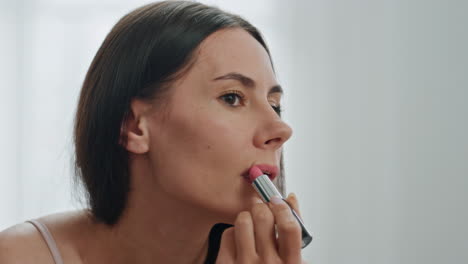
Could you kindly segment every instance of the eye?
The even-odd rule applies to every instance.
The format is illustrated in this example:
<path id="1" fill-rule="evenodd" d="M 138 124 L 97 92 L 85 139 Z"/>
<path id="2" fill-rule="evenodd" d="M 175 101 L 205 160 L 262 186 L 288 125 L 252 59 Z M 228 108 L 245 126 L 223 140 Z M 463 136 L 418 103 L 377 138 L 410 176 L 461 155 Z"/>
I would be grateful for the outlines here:
<path id="1" fill-rule="evenodd" d="M 281 112 L 283 111 L 281 107 L 282 106 L 278 106 L 272 105 L 272 107 L 276 113 L 280 116 L 281 116 Z"/>
<path id="2" fill-rule="evenodd" d="M 239 91 L 233 90 L 227 92 L 218 98 L 221 98 L 224 102 L 233 107 L 237 107 L 239 103 L 242 105 L 245 103 L 245 96 Z M 276 113 L 280 116 L 281 116 L 282 108 L 280 105 L 276 105 L 276 103 L 272 103 L 271 106 Z"/>
<path id="3" fill-rule="evenodd" d="M 243 94 L 238 91 L 230 91 L 219 97 L 223 100 L 223 101 L 229 105 L 235 107 L 239 105 L 234 105 L 237 103 L 235 102 L 243 103 L 245 98 Z"/>
<path id="4" fill-rule="evenodd" d="M 277 104 L 273 102 L 272 101 L 271 106 L 276 113 L 280 116 L 281 116 L 281 112 L 283 111 L 281 106 L 279 105 L 275 105 Z"/>

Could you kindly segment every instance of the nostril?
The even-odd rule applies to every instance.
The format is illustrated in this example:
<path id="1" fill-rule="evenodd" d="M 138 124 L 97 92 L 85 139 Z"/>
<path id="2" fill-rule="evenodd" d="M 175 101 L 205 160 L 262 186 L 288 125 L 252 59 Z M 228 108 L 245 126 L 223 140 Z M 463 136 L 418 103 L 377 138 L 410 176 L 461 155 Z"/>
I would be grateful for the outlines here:
<path id="1" fill-rule="evenodd" d="M 264 143 L 266 144 L 269 144 L 277 142 L 281 142 L 281 138 L 276 138 L 268 140 Z"/>

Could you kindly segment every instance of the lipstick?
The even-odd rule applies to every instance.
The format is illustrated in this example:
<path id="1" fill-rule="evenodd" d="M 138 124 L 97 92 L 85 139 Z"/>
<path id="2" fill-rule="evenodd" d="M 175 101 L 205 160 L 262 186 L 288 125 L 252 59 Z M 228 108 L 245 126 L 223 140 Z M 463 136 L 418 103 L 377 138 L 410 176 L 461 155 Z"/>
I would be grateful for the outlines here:
<path id="1" fill-rule="evenodd" d="M 312 241 L 312 237 L 306 228 L 304 224 L 298 215 L 288 202 L 284 199 L 280 193 L 270 179 L 268 175 L 264 174 L 260 168 L 256 166 L 252 166 L 249 171 L 249 178 L 252 185 L 259 195 L 264 202 L 266 203 L 270 202 L 271 197 L 276 196 L 282 199 L 288 205 L 291 210 L 293 215 L 298 222 L 301 228 L 302 238 L 302 248 L 304 248 Z"/>

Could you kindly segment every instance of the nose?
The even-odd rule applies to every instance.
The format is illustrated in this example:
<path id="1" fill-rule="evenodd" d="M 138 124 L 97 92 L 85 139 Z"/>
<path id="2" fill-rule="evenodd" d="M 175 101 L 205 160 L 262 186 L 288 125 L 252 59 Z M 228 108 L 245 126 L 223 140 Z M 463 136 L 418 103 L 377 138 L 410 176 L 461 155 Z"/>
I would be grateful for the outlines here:
<path id="1" fill-rule="evenodd" d="M 275 117 L 266 119 L 264 118 L 260 123 L 259 121 L 259 126 L 254 138 L 254 143 L 257 148 L 266 149 L 276 150 L 280 148 L 292 135 L 292 130 L 290 126 L 286 123 L 274 112 Z"/>

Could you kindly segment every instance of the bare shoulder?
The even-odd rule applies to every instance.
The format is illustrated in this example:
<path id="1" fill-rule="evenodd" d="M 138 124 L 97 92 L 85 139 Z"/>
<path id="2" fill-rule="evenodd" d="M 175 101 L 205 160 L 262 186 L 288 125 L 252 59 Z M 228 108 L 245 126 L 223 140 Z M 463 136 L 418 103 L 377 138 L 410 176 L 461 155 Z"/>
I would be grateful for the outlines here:
<path id="1" fill-rule="evenodd" d="M 27 223 L 22 223 L 11 227 L 1 232 L 0 233 L 0 263 L 43 263 L 54 263 L 47 246 L 40 235 L 32 225 Z"/>
<path id="2" fill-rule="evenodd" d="M 44 239 L 37 229 L 30 223 L 25 222 L 14 225 L 0 232 L 0 263 L 4 264 L 13 263 L 34 263 L 43 264 L 55 263 L 48 247 Z M 40 222 L 46 225 L 55 241 L 65 263 L 80 263 L 79 255 L 76 249 L 77 247 L 73 242 L 78 234 L 75 229 L 76 226 L 79 230 L 80 220 L 83 214 L 83 210 L 78 211 L 73 211 L 54 214 L 38 218 Z"/>

